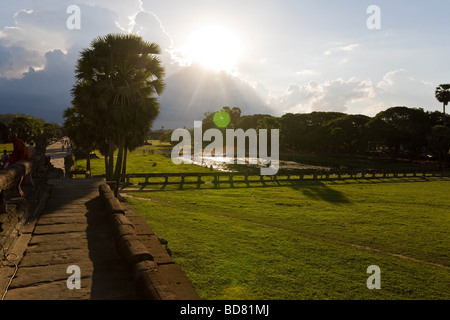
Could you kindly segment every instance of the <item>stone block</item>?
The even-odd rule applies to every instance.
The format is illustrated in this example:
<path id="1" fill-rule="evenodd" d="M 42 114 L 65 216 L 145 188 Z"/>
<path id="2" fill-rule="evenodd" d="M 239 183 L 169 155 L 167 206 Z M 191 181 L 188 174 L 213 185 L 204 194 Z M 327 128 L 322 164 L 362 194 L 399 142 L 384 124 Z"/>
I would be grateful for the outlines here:
<path id="1" fill-rule="evenodd" d="M 144 261 L 137 264 L 134 269 L 134 276 L 137 296 L 141 299 L 148 300 L 177 300 L 177 297 L 170 286 L 164 278 L 160 273 L 155 263 L 151 261 Z"/>
<path id="2" fill-rule="evenodd" d="M 149 260 L 153 260 L 153 257 L 147 249 L 143 244 L 141 240 L 134 234 L 130 235 L 126 235 L 120 238 L 117 246 L 117 250 L 119 254 L 125 261 L 127 265 L 131 267 L 137 263 L 142 261 Z"/>

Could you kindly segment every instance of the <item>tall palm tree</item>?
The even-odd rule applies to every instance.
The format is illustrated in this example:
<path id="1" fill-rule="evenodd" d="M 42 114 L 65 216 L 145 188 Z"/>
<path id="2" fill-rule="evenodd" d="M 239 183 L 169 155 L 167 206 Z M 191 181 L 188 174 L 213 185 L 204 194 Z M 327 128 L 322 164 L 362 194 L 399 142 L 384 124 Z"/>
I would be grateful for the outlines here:
<path id="1" fill-rule="evenodd" d="M 440 86 L 436 88 L 435 94 L 436 98 L 439 102 L 443 103 L 443 121 L 444 127 L 446 124 L 446 113 L 445 109 L 448 104 L 450 101 L 450 84 L 441 84 Z"/>
<path id="2" fill-rule="evenodd" d="M 111 34 L 104 37 L 98 37 L 91 43 L 91 47 L 82 51 L 76 67 L 76 84 L 72 91 L 73 103 L 77 105 L 79 109 L 93 124 L 102 128 L 107 137 L 106 142 L 109 146 L 109 161 L 106 172 L 108 179 L 119 180 L 127 137 L 134 127 L 148 128 L 159 113 L 159 104 L 154 95 L 161 95 L 165 85 L 163 79 L 165 72 L 157 55 L 162 52 L 156 43 L 148 43 L 138 36 L 130 34 Z M 114 173 L 114 165 L 113 154 L 115 147 L 118 147 L 118 154 Z"/>

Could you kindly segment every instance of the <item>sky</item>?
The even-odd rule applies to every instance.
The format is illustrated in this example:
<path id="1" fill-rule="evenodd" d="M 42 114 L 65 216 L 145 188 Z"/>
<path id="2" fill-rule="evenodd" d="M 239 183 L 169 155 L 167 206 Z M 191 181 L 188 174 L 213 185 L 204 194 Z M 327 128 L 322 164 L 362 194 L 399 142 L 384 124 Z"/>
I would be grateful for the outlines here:
<path id="1" fill-rule="evenodd" d="M 286 113 L 306 113 L 314 111 L 334 111 L 372 116 L 393 106 L 404 106 L 442 111 L 442 107 L 434 96 L 435 87 L 443 83 L 450 83 L 450 70 L 448 60 L 450 53 L 450 2 L 439 0 L 420 1 L 416 0 L 314 0 L 226 0 L 127 0 L 17 0 L 0 2 L 0 113 L 24 113 L 62 124 L 62 111 L 70 106 L 70 91 L 74 83 L 74 69 L 81 50 L 89 47 L 94 38 L 112 33 L 133 33 L 142 36 L 146 41 L 158 43 L 162 50 L 161 60 L 166 70 L 166 89 L 160 98 L 161 112 L 153 128 L 193 127 L 193 120 L 202 120 L 204 112 L 220 110 L 223 106 L 240 107 L 244 114 L 262 113 L 280 116 Z M 380 12 L 368 11 L 371 5 L 376 5 Z M 68 10 L 74 6 L 79 7 L 79 12 Z M 371 24 L 380 28 L 369 28 Z"/>

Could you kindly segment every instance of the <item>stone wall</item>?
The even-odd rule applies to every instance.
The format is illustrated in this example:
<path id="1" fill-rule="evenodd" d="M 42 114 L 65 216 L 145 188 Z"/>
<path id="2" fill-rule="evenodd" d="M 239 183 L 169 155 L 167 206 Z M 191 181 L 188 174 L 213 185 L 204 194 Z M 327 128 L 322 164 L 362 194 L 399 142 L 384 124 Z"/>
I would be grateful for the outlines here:
<path id="1" fill-rule="evenodd" d="M 46 161 L 45 156 L 37 155 L 29 161 L 21 161 L 7 168 L 0 171 L 0 256 L 4 261 L 6 253 L 14 244 L 20 236 L 23 227 L 38 217 L 40 210 L 42 210 L 49 193 L 49 189 L 45 172 L 46 168 Z"/>
<path id="2" fill-rule="evenodd" d="M 112 230 L 114 244 L 117 252 L 122 258 L 134 280 L 136 292 L 140 299 L 153 300 L 200 300 L 200 298 L 189 280 L 181 269 L 173 260 L 170 256 L 166 246 L 153 232 L 142 217 L 126 204 L 122 204 L 115 196 L 110 187 L 106 183 L 99 186 L 99 192 L 104 204 Z"/>

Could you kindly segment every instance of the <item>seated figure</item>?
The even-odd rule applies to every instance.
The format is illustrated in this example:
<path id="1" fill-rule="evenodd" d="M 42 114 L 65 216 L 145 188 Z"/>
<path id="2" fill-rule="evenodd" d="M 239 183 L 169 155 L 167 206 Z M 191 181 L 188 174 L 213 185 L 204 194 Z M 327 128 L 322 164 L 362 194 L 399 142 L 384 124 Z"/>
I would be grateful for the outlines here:
<path id="1" fill-rule="evenodd" d="M 7 167 L 9 163 L 10 157 L 8 154 L 6 149 L 5 149 L 1 157 L 0 164 L 0 168 L 5 168 Z"/>
<path id="2" fill-rule="evenodd" d="M 10 157 L 9 164 L 9 166 L 19 161 L 31 159 L 31 155 L 29 150 L 26 146 L 25 143 L 14 134 L 11 134 L 9 138 L 10 141 L 13 145 L 13 151 Z"/>

